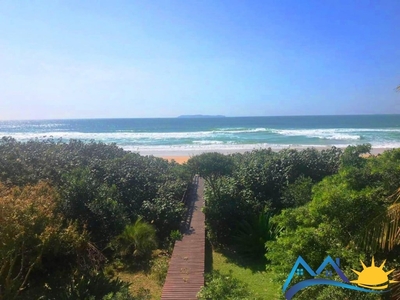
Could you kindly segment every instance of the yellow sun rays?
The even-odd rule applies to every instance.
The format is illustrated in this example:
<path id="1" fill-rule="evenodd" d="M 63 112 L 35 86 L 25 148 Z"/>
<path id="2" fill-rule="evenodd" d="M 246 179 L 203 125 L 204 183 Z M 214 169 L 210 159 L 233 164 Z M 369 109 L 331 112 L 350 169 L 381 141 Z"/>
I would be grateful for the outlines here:
<path id="1" fill-rule="evenodd" d="M 375 261 L 373 256 L 370 268 L 368 267 L 360 260 L 363 270 L 360 272 L 352 269 L 353 272 L 359 276 L 357 280 L 350 281 L 351 283 L 355 283 L 360 286 L 371 289 L 378 290 L 386 289 L 390 283 L 395 283 L 398 281 L 390 280 L 388 279 L 388 275 L 394 271 L 394 269 L 387 272 L 384 271 L 383 268 L 387 260 L 384 260 L 382 264 L 378 268 L 375 264 Z"/>

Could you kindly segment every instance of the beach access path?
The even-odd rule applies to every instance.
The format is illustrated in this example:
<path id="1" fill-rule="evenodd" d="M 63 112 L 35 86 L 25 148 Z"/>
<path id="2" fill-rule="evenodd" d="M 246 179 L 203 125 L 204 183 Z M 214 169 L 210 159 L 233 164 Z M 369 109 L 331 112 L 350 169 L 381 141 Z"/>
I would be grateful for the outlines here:
<path id="1" fill-rule="evenodd" d="M 197 299 L 196 295 L 204 284 L 205 252 L 205 217 L 201 209 L 204 204 L 204 199 L 203 195 L 204 187 L 204 180 L 195 175 L 192 187 L 187 196 L 186 203 L 188 207 L 185 221 L 182 227 L 183 237 L 182 241 L 176 241 L 172 255 L 165 283 L 163 287 L 161 299 L 164 300 L 171 299 L 176 300 L 183 299 L 188 300 L 193 299 Z"/>

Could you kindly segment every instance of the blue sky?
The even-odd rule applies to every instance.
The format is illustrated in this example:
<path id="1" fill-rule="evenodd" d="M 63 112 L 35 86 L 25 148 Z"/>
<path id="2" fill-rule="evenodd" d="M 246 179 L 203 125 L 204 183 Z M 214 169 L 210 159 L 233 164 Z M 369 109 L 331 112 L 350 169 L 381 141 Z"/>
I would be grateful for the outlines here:
<path id="1" fill-rule="evenodd" d="M 358 1 L 339 0 L 221 1 L 210 0 L 108 1 L 32 1 L 2 0 L 0 6 L 0 119 L 112 118 L 125 117 L 173 117 L 183 114 L 221 114 L 230 116 L 356 114 L 400 113 L 400 93 L 395 93 L 395 88 L 400 82 L 400 0 Z"/>

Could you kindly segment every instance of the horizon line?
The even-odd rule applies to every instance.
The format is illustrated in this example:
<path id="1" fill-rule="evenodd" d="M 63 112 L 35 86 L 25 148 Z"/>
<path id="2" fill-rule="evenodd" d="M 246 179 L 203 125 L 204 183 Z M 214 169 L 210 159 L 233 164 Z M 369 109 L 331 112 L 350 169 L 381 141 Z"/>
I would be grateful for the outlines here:
<path id="1" fill-rule="evenodd" d="M 400 115 L 400 113 L 386 113 L 372 114 L 365 113 L 367 114 L 331 114 L 309 115 L 269 115 L 247 116 L 227 116 L 219 114 L 217 115 L 207 115 L 199 114 L 181 115 L 173 117 L 99 117 L 77 118 L 59 118 L 49 119 L 45 118 L 31 119 L 6 119 L 4 120 L 0 119 L 0 122 L 31 121 L 49 121 L 72 120 L 116 120 L 139 119 L 199 119 L 194 116 L 202 116 L 202 119 L 211 118 L 209 119 L 230 118 L 261 118 L 268 117 L 272 118 L 281 117 L 315 117 L 346 116 L 381 116 L 392 115 L 390 116 Z M 180 116 L 193 116 L 193 118 L 180 118 Z"/>

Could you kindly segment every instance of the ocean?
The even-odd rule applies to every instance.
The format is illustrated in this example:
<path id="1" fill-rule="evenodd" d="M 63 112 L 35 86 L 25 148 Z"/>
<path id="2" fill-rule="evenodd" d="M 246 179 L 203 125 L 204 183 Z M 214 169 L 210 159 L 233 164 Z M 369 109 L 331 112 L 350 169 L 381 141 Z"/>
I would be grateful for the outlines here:
<path id="1" fill-rule="evenodd" d="M 47 139 L 52 138 L 67 141 L 71 139 L 79 139 L 85 141 L 93 140 L 108 143 L 115 143 L 126 150 L 148 154 L 155 153 L 180 151 L 188 153 L 215 150 L 228 151 L 238 151 L 256 148 L 268 148 L 279 149 L 288 147 L 299 148 L 312 146 L 317 147 L 333 146 L 342 147 L 366 143 L 370 143 L 373 148 L 383 148 L 387 149 L 400 147 L 400 115 L 359 115 L 357 116 L 304 116 L 270 117 L 234 117 L 212 118 L 175 118 L 131 119 L 95 119 L 61 120 L 7 121 L 0 121 L 0 136 L 10 136 L 21 141 L 26 141 L 32 139 Z"/>

